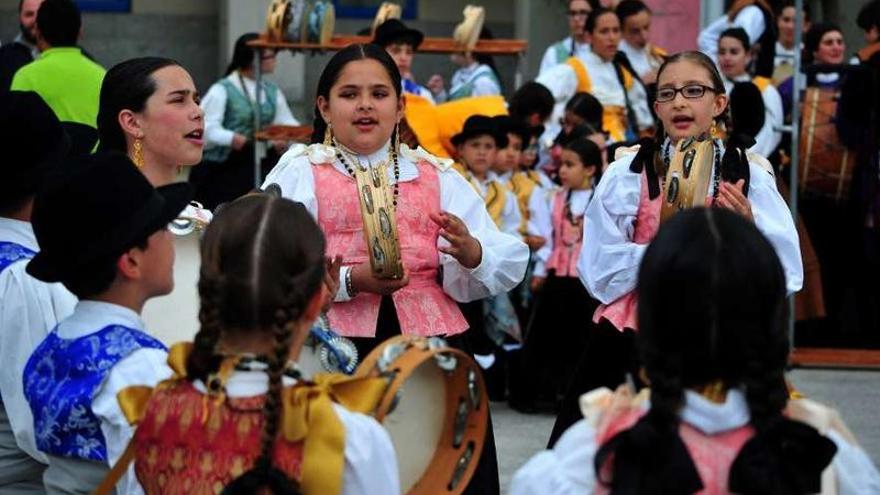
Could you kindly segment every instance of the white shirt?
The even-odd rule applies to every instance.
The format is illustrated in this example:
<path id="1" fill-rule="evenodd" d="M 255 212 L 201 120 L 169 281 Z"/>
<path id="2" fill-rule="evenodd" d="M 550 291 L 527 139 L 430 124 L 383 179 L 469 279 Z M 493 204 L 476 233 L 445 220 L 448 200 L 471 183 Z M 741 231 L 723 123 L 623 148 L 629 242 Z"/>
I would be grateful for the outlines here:
<path id="1" fill-rule="evenodd" d="M 143 348 L 132 353 L 113 366 L 97 390 L 92 401 L 92 412 L 100 419 L 102 433 L 106 443 L 108 467 L 112 467 L 123 453 L 133 434 L 134 430 L 122 412 L 117 399 L 117 393 L 130 386 L 137 385 L 153 387 L 161 381 L 171 377 L 173 373 L 166 363 L 167 359 L 167 352 L 159 349 Z M 109 325 L 119 325 L 146 332 L 139 315 L 129 308 L 110 303 L 84 300 L 77 303 L 73 314 L 58 325 L 57 330 L 58 337 L 64 339 L 76 339 L 95 333 Z M 137 481 L 133 464 L 117 484 L 117 494 L 142 494 L 143 490 Z M 57 458 L 50 459 L 50 466 Z"/>
<path id="2" fill-rule="evenodd" d="M 334 409 L 345 430 L 344 465 L 342 491 L 342 495 L 399 495 L 401 492 L 396 454 L 388 432 L 372 417 L 350 411 L 335 403 Z M 262 395 L 268 393 L 268 376 L 263 371 L 234 371 L 230 376 L 225 387 L 227 398 L 241 398 Z M 202 382 L 196 380 L 193 384 L 199 392 L 206 393 L 206 388 Z M 296 382 L 284 376 L 284 386 L 291 386 Z"/>
<path id="3" fill-rule="evenodd" d="M 633 242 L 642 184 L 641 175 L 631 172 L 629 167 L 636 154 L 632 153 L 610 164 L 595 190 L 595 197 L 587 209 L 584 226 L 584 239 L 578 264 L 579 277 L 590 294 L 604 304 L 608 304 L 635 290 L 639 266 L 647 246 Z M 756 226 L 768 239 L 775 249 L 785 273 L 787 292 L 792 293 L 799 291 L 803 284 L 803 268 L 798 235 L 788 207 L 776 188 L 775 179 L 769 172 L 750 160 L 750 182 L 748 194 Z"/>
<path id="4" fill-rule="evenodd" d="M 546 264 L 552 254 L 554 246 L 554 227 L 552 217 L 552 212 L 555 201 L 555 195 L 550 195 L 550 200 L 543 200 L 539 199 L 533 202 L 530 199 L 530 209 L 534 207 L 529 220 L 530 229 L 534 228 L 540 236 L 546 239 L 546 243 L 536 253 L 536 261 L 534 269 L 534 275 L 540 277 L 547 277 Z M 593 195 L 594 189 L 576 190 L 572 191 L 569 207 L 573 218 L 583 217 Z M 566 194 L 565 190 L 559 189 L 556 194 Z"/>
<path id="5" fill-rule="evenodd" d="M 775 41 L 775 48 L 774 67 L 784 64 L 794 65 L 795 50 L 787 48 L 778 41 Z"/>
<path id="6" fill-rule="evenodd" d="M 725 14 L 712 23 L 699 33 L 697 43 L 700 51 L 708 55 L 717 63 L 717 57 L 718 43 L 721 33 L 729 28 L 738 27 L 742 28 L 746 31 L 751 45 L 756 44 L 766 28 L 763 14 L 760 8 L 754 5 L 750 5 L 742 9 L 732 21 L 730 21 L 727 14 Z"/>
<path id="7" fill-rule="evenodd" d="M 469 231 L 482 245 L 482 258 L 480 264 L 472 269 L 465 268 L 452 257 L 438 251 L 443 276 L 442 285 L 445 292 L 456 301 L 468 302 L 505 292 L 515 287 L 523 278 L 529 256 L 529 249 L 519 238 L 500 231 L 487 212 L 484 202 L 462 175 L 451 167 L 451 161 L 443 161 L 420 149 L 414 151 L 402 145 L 399 160 L 400 182 L 408 182 L 416 179 L 419 173 L 414 160 L 427 159 L 437 166 L 440 194 L 440 209 L 459 217 L 466 225 Z M 282 156 L 267 178 L 262 188 L 274 182 L 281 187 L 284 197 L 301 202 L 316 220 L 319 214 L 313 166 L 322 163 L 329 163 L 341 173 L 348 175 L 346 169 L 336 158 L 332 151 L 327 155 L 322 154 L 323 145 L 295 145 Z M 387 159 L 389 145 L 372 154 L 357 157 L 361 163 L 378 164 Z M 341 283 L 335 299 L 340 303 L 351 298 Z M 340 272 L 340 281 L 344 279 L 350 267 L 344 266 Z M 388 167 L 389 184 L 394 184 L 393 169 Z M 441 236 L 438 240 L 438 247 L 449 245 Z"/>
<path id="8" fill-rule="evenodd" d="M 591 93 L 603 106 L 612 106 L 625 107 L 627 95 L 636 118 L 636 123 L 639 130 L 648 129 L 654 125 L 653 117 L 650 112 L 645 88 L 638 82 L 634 80 L 631 86 L 625 93 L 614 66 L 612 62 L 606 60 L 591 52 L 578 59 L 583 63 L 591 82 Z M 539 75 L 536 81 L 549 89 L 556 103 L 548 125 L 547 132 L 554 132 L 558 133 L 561 128 L 558 123 L 564 113 L 565 104 L 576 94 L 578 86 L 578 78 L 573 68 L 568 64 L 560 64 Z"/>
<path id="9" fill-rule="evenodd" d="M 625 54 L 640 78 L 653 70 L 658 69 L 662 61 L 652 57 L 649 51 L 649 45 L 642 48 L 635 47 L 631 45 L 625 40 L 621 39 L 618 49 Z"/>
<path id="10" fill-rule="evenodd" d="M 778 130 L 784 123 L 784 112 L 781 96 L 775 86 L 768 84 L 761 93 L 765 111 L 765 123 L 755 137 L 756 144 L 752 146 L 749 150 L 762 156 L 767 157 L 775 151 L 782 139 L 782 132 Z M 729 96 L 735 82 L 749 82 L 753 79 L 747 74 L 742 74 L 732 81 L 724 77 L 725 90 Z"/>
<path id="11" fill-rule="evenodd" d="M 466 67 L 458 69 L 454 74 L 450 82 L 450 88 L 448 93 L 444 92 L 436 96 L 435 100 L 439 103 L 447 100 L 449 94 L 453 94 L 461 87 L 473 80 L 473 87 L 469 97 L 483 96 L 500 95 L 502 90 L 495 80 L 494 73 L 490 67 L 486 65 L 475 62 Z M 477 78 L 478 73 L 488 72 L 493 76 L 481 76 Z"/>
<path id="12" fill-rule="evenodd" d="M 514 474 L 510 495 L 568 495 L 593 493 L 597 486 L 594 468 L 594 460 L 598 447 L 596 440 L 596 430 L 589 420 L 583 419 L 573 425 L 560 438 L 552 450 L 546 450 L 535 455 Z M 738 390 L 729 391 L 724 405 L 709 401 L 693 391 L 687 390 L 680 420 L 707 434 L 711 435 L 740 428 L 749 422 L 750 416 L 744 393 Z M 837 478 L 837 490 L 841 495 L 872 494 L 880 493 L 880 475 L 867 454 L 859 447 L 850 443 L 835 431 L 831 430 L 824 434 L 833 441 L 838 449 L 831 466 Z"/>
<path id="13" fill-rule="evenodd" d="M 518 206 L 517 198 L 508 187 L 510 181 L 512 176 L 512 172 L 508 172 L 504 174 L 499 174 L 489 171 L 487 180 L 482 181 L 472 176 L 470 181 L 475 189 L 480 195 L 485 200 L 490 182 L 495 182 L 500 186 L 499 188 L 505 199 L 505 204 L 501 214 L 501 223 L 500 230 L 505 233 L 518 237 L 520 236 L 519 229 L 522 220 L 522 216 Z"/>
<path id="14" fill-rule="evenodd" d="M 205 148 L 219 146 L 231 146 L 235 131 L 223 128 L 223 123 L 228 95 L 226 90 L 222 84 L 214 83 L 202 99 L 200 106 L 205 112 L 204 120 L 205 124 Z M 283 93 L 280 89 L 276 93 L 275 114 L 272 124 L 296 126 L 300 124 L 293 116 Z M 243 89 L 237 71 L 228 75 L 225 79 L 246 95 L 249 101 L 253 102 L 256 98 L 256 82 L 242 75 L 246 92 Z M 261 103 L 267 102 L 267 93 L 264 89 L 261 93 Z"/>
<path id="15" fill-rule="evenodd" d="M 0 356 L 0 394 L 18 447 L 36 460 L 47 464 L 47 457 L 36 448 L 32 413 L 23 393 L 23 370 L 34 349 L 59 322 L 73 312 L 76 298 L 59 283 L 48 284 L 38 280 L 26 273 L 27 260 L 21 260 L 8 266 L 0 275 Z M 30 223 L 7 218 L 0 217 L 0 241 L 16 243 L 37 253 L 39 248 Z"/>
<path id="16" fill-rule="evenodd" d="M 565 49 L 567 54 L 571 55 L 572 37 L 568 36 L 562 40 L 549 46 L 545 51 L 541 61 L 538 74 L 540 74 L 565 60 L 559 61 L 558 52 L 557 46 L 562 45 Z M 591 50 L 589 43 L 584 43 L 576 42 L 573 56 L 583 56 Z"/>

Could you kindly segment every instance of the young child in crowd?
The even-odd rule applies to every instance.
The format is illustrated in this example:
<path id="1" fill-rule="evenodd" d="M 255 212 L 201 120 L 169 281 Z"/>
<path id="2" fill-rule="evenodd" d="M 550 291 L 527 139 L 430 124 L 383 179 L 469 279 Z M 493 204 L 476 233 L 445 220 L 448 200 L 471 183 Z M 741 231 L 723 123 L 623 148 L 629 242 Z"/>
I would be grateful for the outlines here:
<path id="1" fill-rule="evenodd" d="M 539 384 L 556 384 L 543 391 L 553 402 L 565 391 L 564 387 L 587 341 L 589 322 L 598 303 L 586 292 L 578 277 L 576 265 L 583 239 L 584 215 L 602 171 L 601 153 L 595 143 L 585 138 L 580 138 L 567 143 L 563 148 L 559 176 L 562 187 L 551 194 L 549 204 L 545 201 L 533 201 L 534 214 L 531 221 L 547 243 L 539 250 L 531 284 L 532 291 L 539 295 L 527 333 L 523 354 L 523 362 L 529 373 L 521 378 L 527 381 L 522 398 L 513 406 L 523 410 L 534 411 Z"/>
<path id="2" fill-rule="evenodd" d="M 152 386 L 171 375 L 171 370 L 165 365 L 167 352 L 163 344 L 147 333 L 139 316 L 146 300 L 169 293 L 173 287 L 172 265 L 175 257 L 172 235 L 167 226 L 193 198 L 189 184 L 173 184 L 154 189 L 129 158 L 120 153 L 110 152 L 90 156 L 74 163 L 66 163 L 66 175 L 45 188 L 35 199 L 32 222 L 40 250 L 27 266 L 28 273 L 45 283 L 60 282 L 80 299 L 72 315 L 60 322 L 34 350 L 24 369 L 23 390 L 33 415 L 37 448 L 48 456 L 49 464 L 43 477 L 47 493 L 90 493 L 123 452 L 133 433 L 117 402 L 117 392 L 131 385 Z M 140 493 L 140 488 L 130 471 L 117 485 L 118 493 Z"/>

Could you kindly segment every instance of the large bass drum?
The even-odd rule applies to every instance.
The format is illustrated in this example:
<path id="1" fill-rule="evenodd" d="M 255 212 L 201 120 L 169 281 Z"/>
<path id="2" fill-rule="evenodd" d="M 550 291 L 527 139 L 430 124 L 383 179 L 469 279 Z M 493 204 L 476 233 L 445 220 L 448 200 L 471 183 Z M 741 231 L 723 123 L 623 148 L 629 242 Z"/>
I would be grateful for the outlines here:
<path id="1" fill-rule="evenodd" d="M 356 375 L 366 377 L 381 377 L 386 379 L 388 384 L 384 395 L 374 415 L 389 432 L 396 451 L 402 489 L 409 495 L 456 495 L 461 493 L 470 481 L 482 452 L 488 420 L 488 401 L 482 376 L 476 363 L 466 353 L 449 347 L 444 340 L 436 337 L 428 338 L 408 336 L 398 336 L 387 340 L 370 353 L 359 367 Z"/>
<path id="2" fill-rule="evenodd" d="M 805 93 L 800 131 L 800 155 L 799 186 L 805 195 L 824 197 L 840 201 L 847 198 L 857 155 L 841 143 L 834 121 L 838 103 L 838 94 L 836 90 L 817 88 L 808 88 Z"/>

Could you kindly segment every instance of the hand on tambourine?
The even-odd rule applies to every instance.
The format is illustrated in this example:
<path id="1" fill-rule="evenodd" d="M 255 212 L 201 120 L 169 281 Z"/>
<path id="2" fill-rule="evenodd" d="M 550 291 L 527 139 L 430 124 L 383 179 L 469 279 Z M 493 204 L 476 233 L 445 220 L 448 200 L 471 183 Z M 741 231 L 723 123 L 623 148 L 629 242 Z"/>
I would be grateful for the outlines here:
<path id="1" fill-rule="evenodd" d="M 454 258 L 464 267 L 470 269 L 476 268 L 480 263 L 482 259 L 482 248 L 478 240 L 469 234 L 467 227 L 461 219 L 456 216 L 446 212 L 442 212 L 438 214 L 430 214 L 430 218 L 441 228 L 439 235 L 448 241 L 449 246 L 438 247 L 441 252 L 448 254 Z"/>
<path id="2" fill-rule="evenodd" d="M 338 291 L 340 284 L 340 269 L 343 260 L 341 256 L 337 256 L 334 258 L 326 258 L 326 271 L 324 279 L 324 284 L 329 294 L 329 296 L 325 302 L 322 311 L 325 312 L 329 310 Z"/>
<path id="3" fill-rule="evenodd" d="M 369 262 L 352 266 L 351 277 L 352 287 L 356 293 L 362 292 L 373 293 L 383 295 L 389 295 L 408 285 L 409 281 L 408 272 L 404 268 L 404 276 L 400 279 L 384 279 L 376 277 L 373 273 Z"/>
<path id="4" fill-rule="evenodd" d="M 743 194 L 744 180 L 741 179 L 734 184 L 726 182 L 720 182 L 719 189 L 715 204 L 720 207 L 726 208 L 740 214 L 750 221 L 754 221 L 753 215 L 750 202 L 747 197 Z"/>

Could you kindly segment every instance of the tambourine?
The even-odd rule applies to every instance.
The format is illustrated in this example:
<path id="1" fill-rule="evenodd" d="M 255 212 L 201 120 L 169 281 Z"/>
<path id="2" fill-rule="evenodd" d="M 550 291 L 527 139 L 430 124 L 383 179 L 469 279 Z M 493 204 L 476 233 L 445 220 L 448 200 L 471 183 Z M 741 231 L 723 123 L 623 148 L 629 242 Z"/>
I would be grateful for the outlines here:
<path id="1" fill-rule="evenodd" d="M 436 337 L 397 336 L 387 340 L 369 354 L 358 368 L 356 376 L 385 378 L 388 384 L 374 417 L 381 422 L 391 436 L 397 456 L 401 485 L 404 492 L 410 495 L 457 495 L 462 493 L 473 475 L 482 452 L 488 420 L 488 399 L 482 375 L 473 359 L 462 351 L 449 347 L 443 339 Z"/>
<path id="2" fill-rule="evenodd" d="M 193 201 L 173 220 L 169 224 L 169 230 L 174 234 L 180 236 L 184 236 L 189 234 L 194 231 L 199 231 L 204 230 L 211 221 L 213 217 L 212 213 L 203 207 L 200 203 Z"/>
<path id="3" fill-rule="evenodd" d="M 683 139 L 676 147 L 666 176 L 661 213 L 661 222 L 664 222 L 676 213 L 685 209 L 701 206 L 706 206 L 711 185 L 715 152 L 713 140 L 708 137 L 704 139 L 694 138 Z"/>

